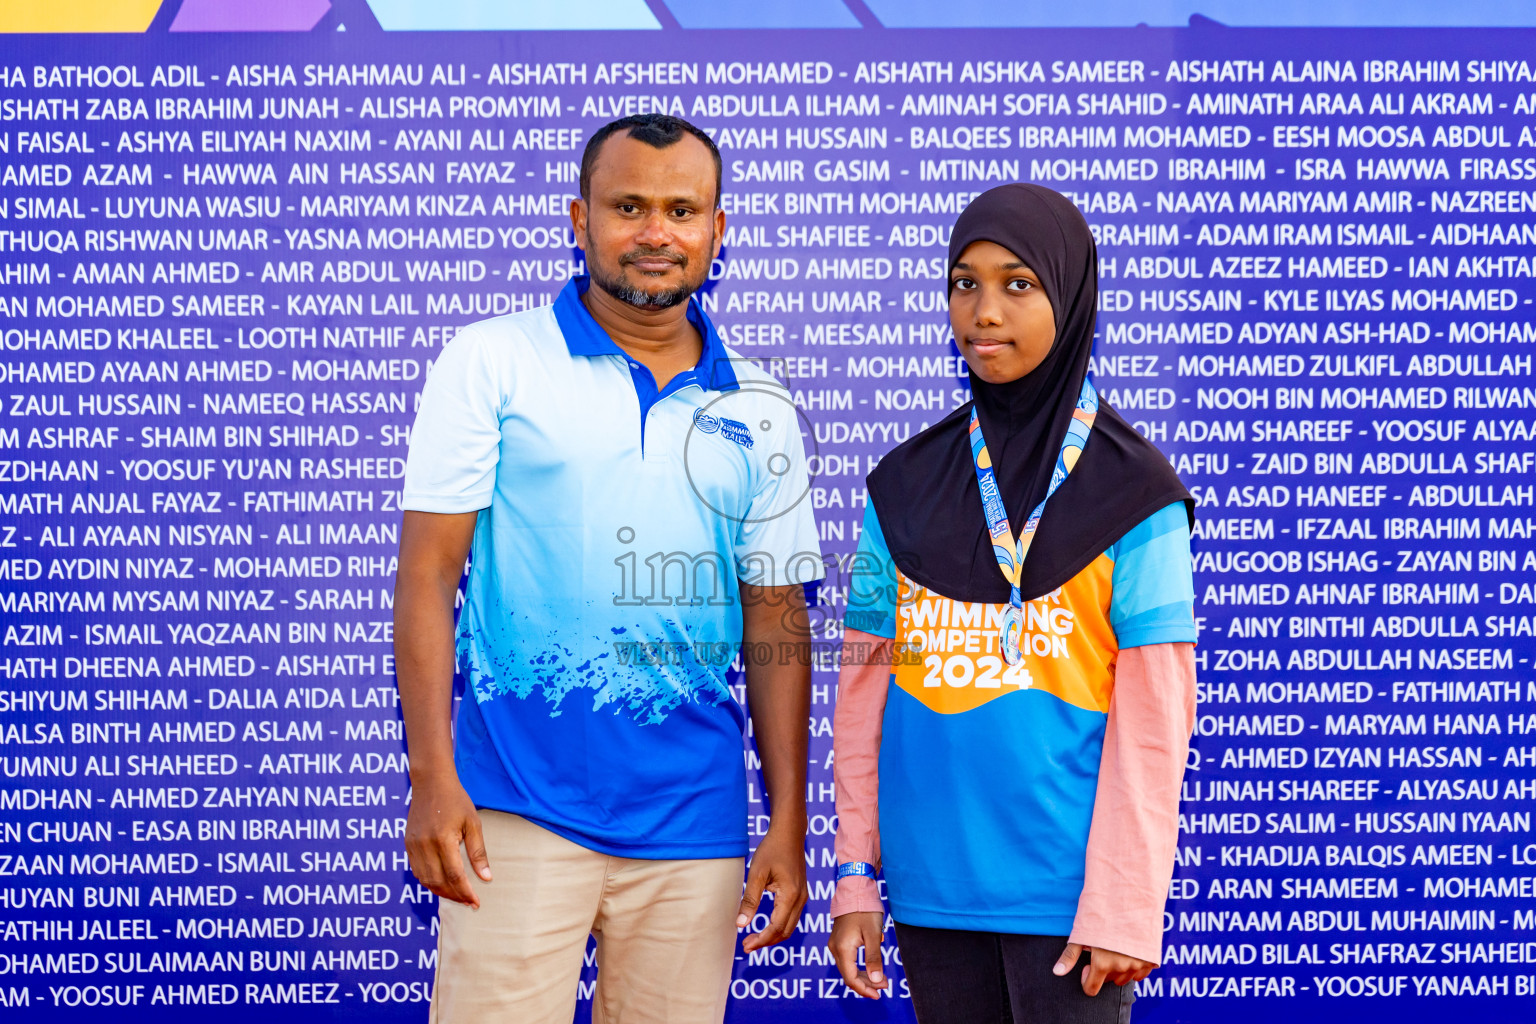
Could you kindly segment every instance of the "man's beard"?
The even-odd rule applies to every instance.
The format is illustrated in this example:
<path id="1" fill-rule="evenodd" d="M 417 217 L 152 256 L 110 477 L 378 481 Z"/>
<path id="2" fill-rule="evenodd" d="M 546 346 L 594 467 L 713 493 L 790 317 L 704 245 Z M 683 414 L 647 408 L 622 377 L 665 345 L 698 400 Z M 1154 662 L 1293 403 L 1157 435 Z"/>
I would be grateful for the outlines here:
<path id="1" fill-rule="evenodd" d="M 678 286 L 658 292 L 650 292 L 639 286 L 627 283 L 618 276 L 610 277 L 593 262 L 589 271 L 593 283 L 610 295 L 622 302 L 639 309 L 652 310 L 661 310 L 670 308 L 687 301 L 703 282 L 693 283 L 686 280 Z M 670 249 L 636 249 L 619 256 L 620 269 L 638 259 L 663 255 L 672 260 L 686 273 L 689 261 L 686 255 Z"/>

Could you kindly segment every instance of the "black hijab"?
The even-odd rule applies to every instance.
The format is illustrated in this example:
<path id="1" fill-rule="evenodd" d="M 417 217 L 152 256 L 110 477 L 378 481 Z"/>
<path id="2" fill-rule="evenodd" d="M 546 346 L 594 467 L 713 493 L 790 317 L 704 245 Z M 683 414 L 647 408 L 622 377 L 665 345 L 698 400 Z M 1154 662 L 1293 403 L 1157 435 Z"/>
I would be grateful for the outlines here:
<path id="1" fill-rule="evenodd" d="M 1054 310 L 1056 337 L 1045 360 L 1022 379 L 993 385 L 970 373 L 973 401 L 891 451 L 868 477 L 868 489 L 892 558 L 909 579 L 954 600 L 1004 603 L 1010 590 L 994 556 L 969 446 L 968 425 L 974 404 L 992 460 L 1014 537 L 1045 494 L 1087 370 L 1094 338 L 1098 260 L 1094 240 L 1080 212 L 1065 196 L 1036 184 L 1008 184 L 979 195 L 958 218 L 948 250 L 951 269 L 971 243 L 989 240 L 1011 251 L 1036 273 Z M 1023 568 L 1020 586 L 1023 600 L 1036 598 L 1066 583 L 1148 515 L 1176 501 L 1185 501 L 1193 523 L 1193 501 L 1166 458 L 1101 398 L 1098 415 L 1080 459 L 1046 506 Z"/>

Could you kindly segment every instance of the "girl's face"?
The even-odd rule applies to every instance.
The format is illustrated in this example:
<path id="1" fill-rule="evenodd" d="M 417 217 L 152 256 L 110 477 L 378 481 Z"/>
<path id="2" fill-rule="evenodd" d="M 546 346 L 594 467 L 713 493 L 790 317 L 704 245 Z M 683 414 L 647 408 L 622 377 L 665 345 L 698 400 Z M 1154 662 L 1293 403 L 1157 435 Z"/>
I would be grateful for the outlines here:
<path id="1" fill-rule="evenodd" d="M 1049 354 L 1055 338 L 1054 311 L 1037 275 L 1009 250 L 991 241 L 976 241 L 964 250 L 950 274 L 949 317 L 959 351 L 973 372 L 985 382 L 999 384 L 1017 380 L 1037 368 Z"/>

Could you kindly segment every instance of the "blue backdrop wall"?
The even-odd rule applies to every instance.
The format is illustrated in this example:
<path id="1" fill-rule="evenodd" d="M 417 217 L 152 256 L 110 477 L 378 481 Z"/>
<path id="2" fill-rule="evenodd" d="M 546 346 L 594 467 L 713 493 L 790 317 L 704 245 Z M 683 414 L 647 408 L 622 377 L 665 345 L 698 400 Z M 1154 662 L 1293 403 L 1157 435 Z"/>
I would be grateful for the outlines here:
<path id="1" fill-rule="evenodd" d="M 1536 1007 L 1536 553 L 1536 325 L 1536 33 L 1516 4 L 1270 4 L 1257 28 L 1251 5 L 1117 2 L 1003 15 L 980 3 L 595 1 L 549 5 L 450 2 L 68 2 L 11 4 L 1 16 L 0 165 L 0 1003 L 8 1020 L 424 1020 L 433 970 L 435 901 L 410 878 L 399 838 L 408 797 L 389 628 L 402 462 L 423 374 L 459 325 L 546 302 L 582 264 L 565 218 L 586 134 L 615 116 L 659 109 L 709 129 L 724 152 L 729 235 L 704 300 L 733 344 L 790 383 L 802 416 L 829 579 L 819 590 L 808 857 L 814 894 L 794 940 L 739 961 L 730 1020 L 911 1020 L 896 960 L 894 997 L 871 1005 L 844 990 L 826 954 L 834 819 L 829 733 L 847 561 L 857 542 L 866 474 L 883 452 L 967 398 L 944 313 L 942 254 L 953 219 L 975 193 L 1007 180 L 1037 180 L 1074 196 L 1098 234 L 1103 290 L 1095 375 L 1107 397 L 1170 455 L 1201 503 L 1195 544 L 1201 704 L 1166 920 L 1167 962 L 1141 989 L 1139 1019 L 1154 1024 L 1245 1020 L 1518 1019 Z"/>

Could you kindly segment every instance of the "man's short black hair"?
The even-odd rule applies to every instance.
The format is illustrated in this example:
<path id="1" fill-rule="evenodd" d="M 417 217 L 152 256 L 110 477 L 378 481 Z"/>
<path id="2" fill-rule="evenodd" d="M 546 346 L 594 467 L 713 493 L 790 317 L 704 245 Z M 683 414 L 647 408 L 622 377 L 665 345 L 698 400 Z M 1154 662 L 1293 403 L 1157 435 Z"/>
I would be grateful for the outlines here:
<path id="1" fill-rule="evenodd" d="M 591 136 L 584 150 L 580 172 L 580 193 L 583 199 L 589 199 L 591 177 L 597 155 L 603 144 L 613 134 L 627 130 L 628 136 L 658 149 L 668 148 L 682 139 L 685 133 L 694 136 L 706 146 L 714 161 L 716 190 L 714 204 L 719 207 L 721 199 L 722 177 L 722 159 L 714 141 L 705 133 L 684 119 L 662 114 L 652 113 L 625 117 L 608 123 Z"/>

